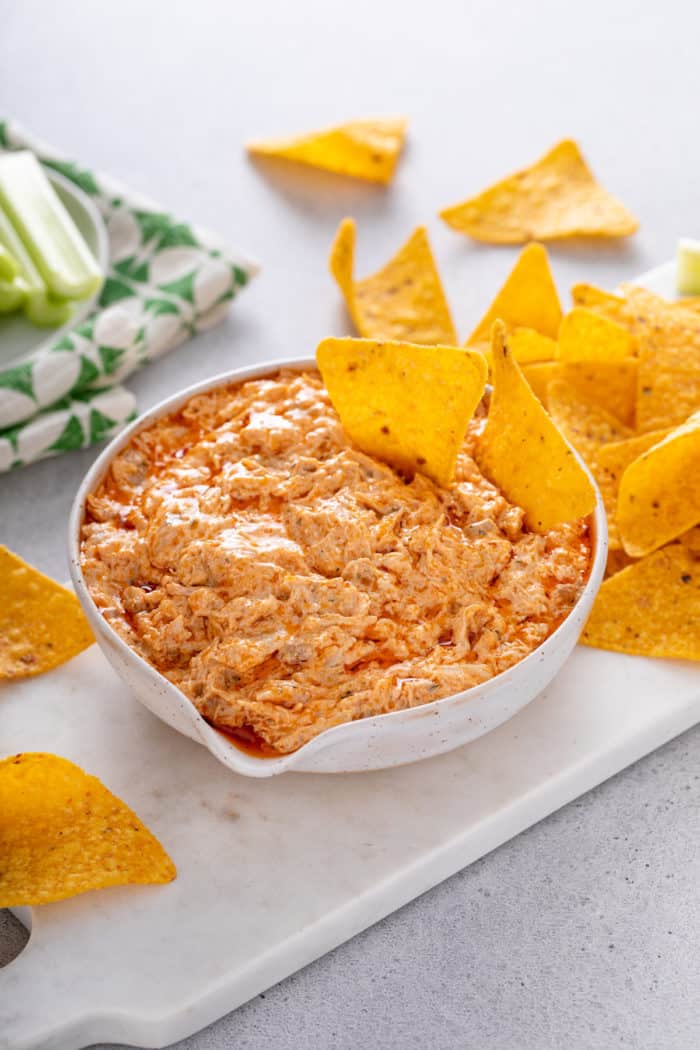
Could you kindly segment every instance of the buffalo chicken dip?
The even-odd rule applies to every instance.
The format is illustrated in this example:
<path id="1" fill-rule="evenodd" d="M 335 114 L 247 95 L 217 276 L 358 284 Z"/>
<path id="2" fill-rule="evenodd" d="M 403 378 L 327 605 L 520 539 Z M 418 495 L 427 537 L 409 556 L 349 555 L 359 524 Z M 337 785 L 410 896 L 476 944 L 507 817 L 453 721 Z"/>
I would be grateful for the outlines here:
<path id="1" fill-rule="evenodd" d="M 524 528 L 522 509 L 513 505 L 480 473 L 471 454 L 486 419 L 483 408 L 471 419 L 452 485 L 443 489 L 423 475 L 408 477 L 355 449 L 344 432 L 317 372 L 287 370 L 195 395 L 179 410 L 138 431 L 114 460 L 96 491 L 88 497 L 80 551 L 84 576 L 102 615 L 131 647 L 186 694 L 209 723 L 263 753 L 289 753 L 333 725 L 431 702 L 477 685 L 515 664 L 543 642 L 574 606 L 586 582 L 592 551 L 587 519 L 560 525 L 541 536 Z"/>

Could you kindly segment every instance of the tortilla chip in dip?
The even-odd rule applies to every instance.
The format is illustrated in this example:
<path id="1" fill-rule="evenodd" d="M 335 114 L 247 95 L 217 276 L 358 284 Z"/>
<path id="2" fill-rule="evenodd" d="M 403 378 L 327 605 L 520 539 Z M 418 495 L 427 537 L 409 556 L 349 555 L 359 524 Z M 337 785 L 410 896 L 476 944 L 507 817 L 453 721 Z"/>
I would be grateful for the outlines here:
<path id="1" fill-rule="evenodd" d="M 356 120 L 334 127 L 290 138 L 249 142 L 246 149 L 250 155 L 284 160 L 314 167 L 338 174 L 384 184 L 389 183 L 393 177 L 398 158 L 404 143 L 407 121 L 403 118 L 385 118 L 381 119 Z"/>
<path id="2" fill-rule="evenodd" d="M 495 322 L 493 329 L 492 362 L 493 388 L 487 421 L 477 453 L 477 461 L 487 477 L 502 490 L 507 497 L 525 510 L 527 524 L 536 532 L 544 532 L 556 524 L 585 516 L 593 511 L 596 501 L 595 491 L 590 479 L 560 432 L 531 389 L 508 348 L 503 323 Z"/>
<path id="3" fill-rule="evenodd" d="M 645 555 L 678 537 L 700 522 L 700 412 L 696 412 L 685 424 L 676 428 L 641 454 L 628 465 L 621 478 L 617 508 L 617 521 L 623 546 L 627 553 L 638 558 Z"/>
<path id="4" fill-rule="evenodd" d="M 165 883 L 175 878 L 176 868 L 163 848 L 133 812 L 98 780 L 64 758 L 44 753 L 25 753 L 0 760 L 0 907 L 47 904 L 91 890 L 129 884 Z"/>
<path id="5" fill-rule="evenodd" d="M 95 640 L 77 599 L 74 594 L 34 568 L 3 546 L 0 546 L 0 680 L 35 676 L 58 666 L 74 657 Z"/>
<path id="6" fill-rule="evenodd" d="M 676 543 L 660 549 L 623 569 L 604 581 L 596 598 L 592 612 L 581 637 L 581 642 L 586 645 L 618 652 L 652 657 L 700 660 L 700 562 L 683 545 Z"/>
<path id="7" fill-rule="evenodd" d="M 482 346 L 486 349 L 490 349 L 493 322 L 499 320 L 503 322 L 508 333 L 517 328 L 529 328 L 555 341 L 562 318 L 562 313 L 558 295 L 551 271 L 546 250 L 541 244 L 530 244 L 522 250 L 515 265 L 486 313 L 467 340 L 467 346 Z"/>
<path id="8" fill-rule="evenodd" d="M 476 196 L 442 211 L 439 215 L 450 227 L 477 240 L 493 243 L 517 244 L 532 240 L 551 240 L 578 236 L 601 237 L 622 237 L 635 233 L 639 224 L 624 205 L 597 182 L 575 142 L 564 139 L 534 164 L 500 181 Z"/>
<path id="9" fill-rule="evenodd" d="M 448 305 L 430 246 L 425 227 L 418 227 L 393 258 L 377 273 L 357 281 L 353 278 L 356 229 L 354 220 L 347 218 L 340 225 L 331 251 L 330 268 L 344 296 L 349 311 L 360 335 L 364 337 L 427 344 L 456 345 L 457 339 Z"/>
<path id="10" fill-rule="evenodd" d="M 360 449 L 410 473 L 418 471 L 429 476 L 442 485 L 448 485 L 452 479 L 458 452 L 464 440 L 467 425 L 484 391 L 487 367 L 484 355 L 453 347 L 427 347 L 403 343 L 345 339 L 326 339 L 318 346 L 316 358 L 324 383 L 345 430 Z"/>

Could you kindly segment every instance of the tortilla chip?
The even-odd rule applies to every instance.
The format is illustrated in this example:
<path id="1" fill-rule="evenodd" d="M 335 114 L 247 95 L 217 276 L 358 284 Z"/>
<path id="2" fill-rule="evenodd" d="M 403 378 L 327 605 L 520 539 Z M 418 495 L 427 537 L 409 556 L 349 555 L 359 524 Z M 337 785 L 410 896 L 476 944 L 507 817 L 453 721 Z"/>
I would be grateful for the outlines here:
<path id="1" fill-rule="evenodd" d="M 598 449 L 592 469 L 600 490 L 608 519 L 609 547 L 611 551 L 622 550 L 622 544 L 617 523 L 617 502 L 621 479 L 627 467 L 643 453 L 666 437 L 671 431 L 667 429 L 630 437 L 624 440 L 610 443 Z"/>
<path id="2" fill-rule="evenodd" d="M 700 411 L 636 458 L 625 470 L 620 483 L 617 510 L 617 521 L 624 549 L 632 556 L 641 557 L 653 551 L 679 536 L 700 522 Z"/>
<path id="3" fill-rule="evenodd" d="M 95 889 L 128 884 L 166 883 L 175 878 L 175 866 L 159 843 L 128 807 L 108 791 L 100 781 L 65 759 L 45 753 L 25 753 L 0 761 L 0 907 L 44 904 Z"/>
<path id="4" fill-rule="evenodd" d="M 457 455 L 463 443 L 468 423 L 484 391 L 488 364 L 482 354 L 452 347 L 428 347 L 405 343 L 332 338 L 321 341 L 316 354 L 318 366 L 332 402 L 348 435 L 362 451 L 386 461 L 399 469 L 411 473 L 419 470 L 444 486 L 452 482 Z"/>
<path id="5" fill-rule="evenodd" d="M 688 550 L 697 555 L 700 555 L 700 524 L 690 529 L 679 537 L 679 542 L 683 544 Z"/>
<path id="6" fill-rule="evenodd" d="M 554 379 L 549 385 L 547 394 L 550 415 L 559 429 L 577 450 L 589 467 L 593 468 L 600 448 L 610 442 L 620 441 L 632 435 L 630 429 L 626 427 L 615 417 L 598 406 L 582 397 L 565 379 Z"/>
<path id="7" fill-rule="evenodd" d="M 560 361 L 571 363 L 586 363 L 597 362 L 618 363 L 633 355 L 636 350 L 635 340 L 627 330 L 614 322 L 585 308 L 575 307 L 563 318 L 558 335 Z"/>
<path id="8" fill-rule="evenodd" d="M 515 328 L 508 335 L 509 348 L 515 361 L 524 368 L 533 364 L 545 364 L 554 362 L 557 354 L 557 345 L 556 341 L 529 328 Z M 491 349 L 482 344 L 477 347 L 485 355 L 489 363 L 489 371 L 491 368 Z"/>
<path id="9" fill-rule="evenodd" d="M 354 256 L 356 229 L 354 220 L 347 218 L 340 225 L 331 251 L 330 268 L 345 298 L 347 306 L 359 333 L 366 337 L 431 345 L 437 344 L 456 345 L 457 339 L 449 309 L 431 249 L 425 227 L 419 227 L 385 267 L 373 275 L 358 281 L 353 280 Z"/>
<path id="10" fill-rule="evenodd" d="M 604 362 L 561 364 L 561 377 L 587 401 L 599 406 L 626 426 L 633 428 L 635 423 L 638 365 L 636 359 L 628 359 L 612 363 Z"/>
<path id="11" fill-rule="evenodd" d="M 551 240 L 577 236 L 620 237 L 632 234 L 638 229 L 638 222 L 617 199 L 606 191 L 595 179 L 575 142 L 564 139 L 534 164 L 513 174 L 474 197 L 442 211 L 439 215 L 450 227 L 477 240 L 493 243 L 521 243 L 531 240 Z"/>
<path id="12" fill-rule="evenodd" d="M 605 579 L 609 578 L 636 561 L 629 556 L 621 549 L 609 549 L 606 564 Z"/>
<path id="13" fill-rule="evenodd" d="M 28 677 L 43 673 L 69 660 L 93 643 L 94 638 L 75 595 L 25 562 L 5 547 L 0 545 L 0 680 Z"/>
<path id="14" fill-rule="evenodd" d="M 601 408 L 627 427 L 634 428 L 636 407 L 637 363 L 633 358 L 617 363 L 581 363 L 541 362 L 523 366 L 523 372 L 531 387 L 544 406 L 548 407 L 547 388 L 552 380 L 561 379 L 567 382 L 584 400 Z"/>
<path id="15" fill-rule="evenodd" d="M 675 301 L 670 305 L 682 309 L 689 309 L 692 311 L 700 311 L 700 296 L 688 296 Z"/>
<path id="16" fill-rule="evenodd" d="M 584 645 L 626 653 L 653 657 L 700 660 L 700 563 L 681 544 L 673 544 L 651 554 L 604 581 L 597 596 L 591 615 L 580 640 Z"/>
<path id="17" fill-rule="evenodd" d="M 522 372 L 535 395 L 545 408 L 547 408 L 547 390 L 552 379 L 560 377 L 562 373 L 562 366 L 557 362 L 539 362 L 522 366 Z"/>
<path id="18" fill-rule="evenodd" d="M 626 292 L 630 322 L 638 344 L 637 428 L 642 432 L 673 426 L 683 422 L 694 412 L 700 409 L 700 316 L 691 310 L 680 308 L 641 288 L 627 287 Z"/>
<path id="19" fill-rule="evenodd" d="M 468 346 L 482 345 L 490 350 L 493 321 L 502 320 L 508 333 L 516 328 L 527 328 L 556 340 L 562 316 L 561 307 L 549 264 L 546 248 L 538 244 L 531 244 L 522 250 L 514 267 L 488 310 L 467 341 Z"/>
<path id="20" fill-rule="evenodd" d="M 493 389 L 487 422 L 477 449 L 477 460 L 484 474 L 499 487 L 509 500 L 523 508 L 527 525 L 536 532 L 545 532 L 557 524 L 582 517 L 592 512 L 596 502 L 595 490 L 587 474 L 529 386 L 508 348 L 503 323 L 495 322 L 493 330 Z"/>
<path id="21" fill-rule="evenodd" d="M 530 328 L 519 327 L 514 329 L 508 336 L 509 347 L 514 358 L 520 365 L 554 361 L 557 356 L 557 341 Z"/>
<path id="22" fill-rule="evenodd" d="M 587 309 L 618 324 L 623 326 L 627 325 L 626 303 L 624 298 L 600 289 L 595 286 L 583 283 L 579 283 L 572 287 L 571 293 L 574 306 Z"/>
<path id="23" fill-rule="evenodd" d="M 254 156 L 270 157 L 299 163 L 339 174 L 385 184 L 389 183 L 393 177 L 398 158 L 404 143 L 407 122 L 403 117 L 354 121 L 335 127 L 288 139 L 275 139 L 252 142 L 247 145 L 247 152 Z"/>

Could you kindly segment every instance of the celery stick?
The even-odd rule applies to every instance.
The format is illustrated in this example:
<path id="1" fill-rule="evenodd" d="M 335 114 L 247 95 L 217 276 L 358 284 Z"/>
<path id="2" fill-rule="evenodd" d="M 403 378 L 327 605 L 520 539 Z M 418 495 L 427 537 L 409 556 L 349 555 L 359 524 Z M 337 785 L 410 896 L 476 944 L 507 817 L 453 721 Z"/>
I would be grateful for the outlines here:
<path id="1" fill-rule="evenodd" d="M 73 303 L 69 300 L 55 298 L 48 295 L 44 297 L 26 298 L 24 305 L 24 313 L 28 320 L 40 327 L 60 327 L 68 321 L 73 311 Z"/>
<path id="2" fill-rule="evenodd" d="M 686 296 L 695 296 L 700 294 L 700 241 L 684 238 L 678 242 L 677 253 L 677 287 L 679 294 Z"/>
<path id="3" fill-rule="evenodd" d="M 9 281 L 0 279 L 0 314 L 10 313 L 18 309 L 23 303 L 26 297 L 26 286 L 21 278 L 17 277 Z"/>
<path id="4" fill-rule="evenodd" d="M 103 276 L 94 258 L 67 211 L 50 184 L 46 174 L 34 155 L 27 150 L 0 155 L 0 202 L 23 240 L 49 290 L 54 296 L 75 299 L 87 298 L 99 290 Z"/>
<path id="5" fill-rule="evenodd" d="M 19 268 L 19 275 L 15 280 L 21 280 L 25 288 L 25 295 L 23 306 L 25 314 L 31 322 L 43 327 L 53 327 L 61 325 L 67 321 L 71 313 L 70 304 L 56 300 L 50 294 L 43 280 L 19 236 L 6 215 L 0 207 L 0 244 L 13 256 Z"/>
<path id="6" fill-rule="evenodd" d="M 0 243 L 0 280 L 7 282 L 12 282 L 13 278 L 19 275 L 19 265 L 13 255 Z"/>

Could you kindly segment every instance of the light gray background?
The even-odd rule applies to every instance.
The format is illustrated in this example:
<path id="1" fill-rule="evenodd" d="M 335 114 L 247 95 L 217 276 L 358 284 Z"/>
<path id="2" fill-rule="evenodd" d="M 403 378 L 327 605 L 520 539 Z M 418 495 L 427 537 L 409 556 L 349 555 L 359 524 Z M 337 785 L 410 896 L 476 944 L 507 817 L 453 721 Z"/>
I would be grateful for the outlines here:
<path id="1" fill-rule="evenodd" d="M 515 250 L 474 245 L 443 227 L 434 213 L 532 159 L 564 135 L 578 138 L 601 178 L 641 218 L 641 231 L 630 243 L 556 247 L 551 260 L 562 291 L 581 278 L 612 286 L 671 256 L 679 234 L 700 236 L 699 5 L 695 2 L 445 2 L 292 0 L 63 2 L 0 2 L 0 109 L 80 160 L 120 177 L 183 217 L 210 226 L 262 260 L 264 272 L 234 306 L 229 323 L 177 351 L 130 382 L 143 409 L 191 382 L 253 360 L 312 352 L 319 338 L 348 328 L 325 262 L 335 227 L 347 213 L 359 220 L 358 273 L 363 274 L 383 263 L 417 223 L 427 223 L 461 334 L 468 332 L 513 262 Z M 210 1028 L 179 1045 L 184 1048 L 423 1048 L 477 1050 L 691 1050 L 700 1044 L 699 863 L 700 733 L 697 728 Z M 252 166 L 241 151 L 245 138 L 294 132 L 374 113 L 410 116 L 410 141 L 393 187 L 385 190 L 303 172 Z M 74 491 L 96 452 L 90 449 L 0 478 L 0 540 L 54 576 L 65 577 L 65 523 Z M 18 942 L 11 921 L 0 923 L 0 960 Z"/>

